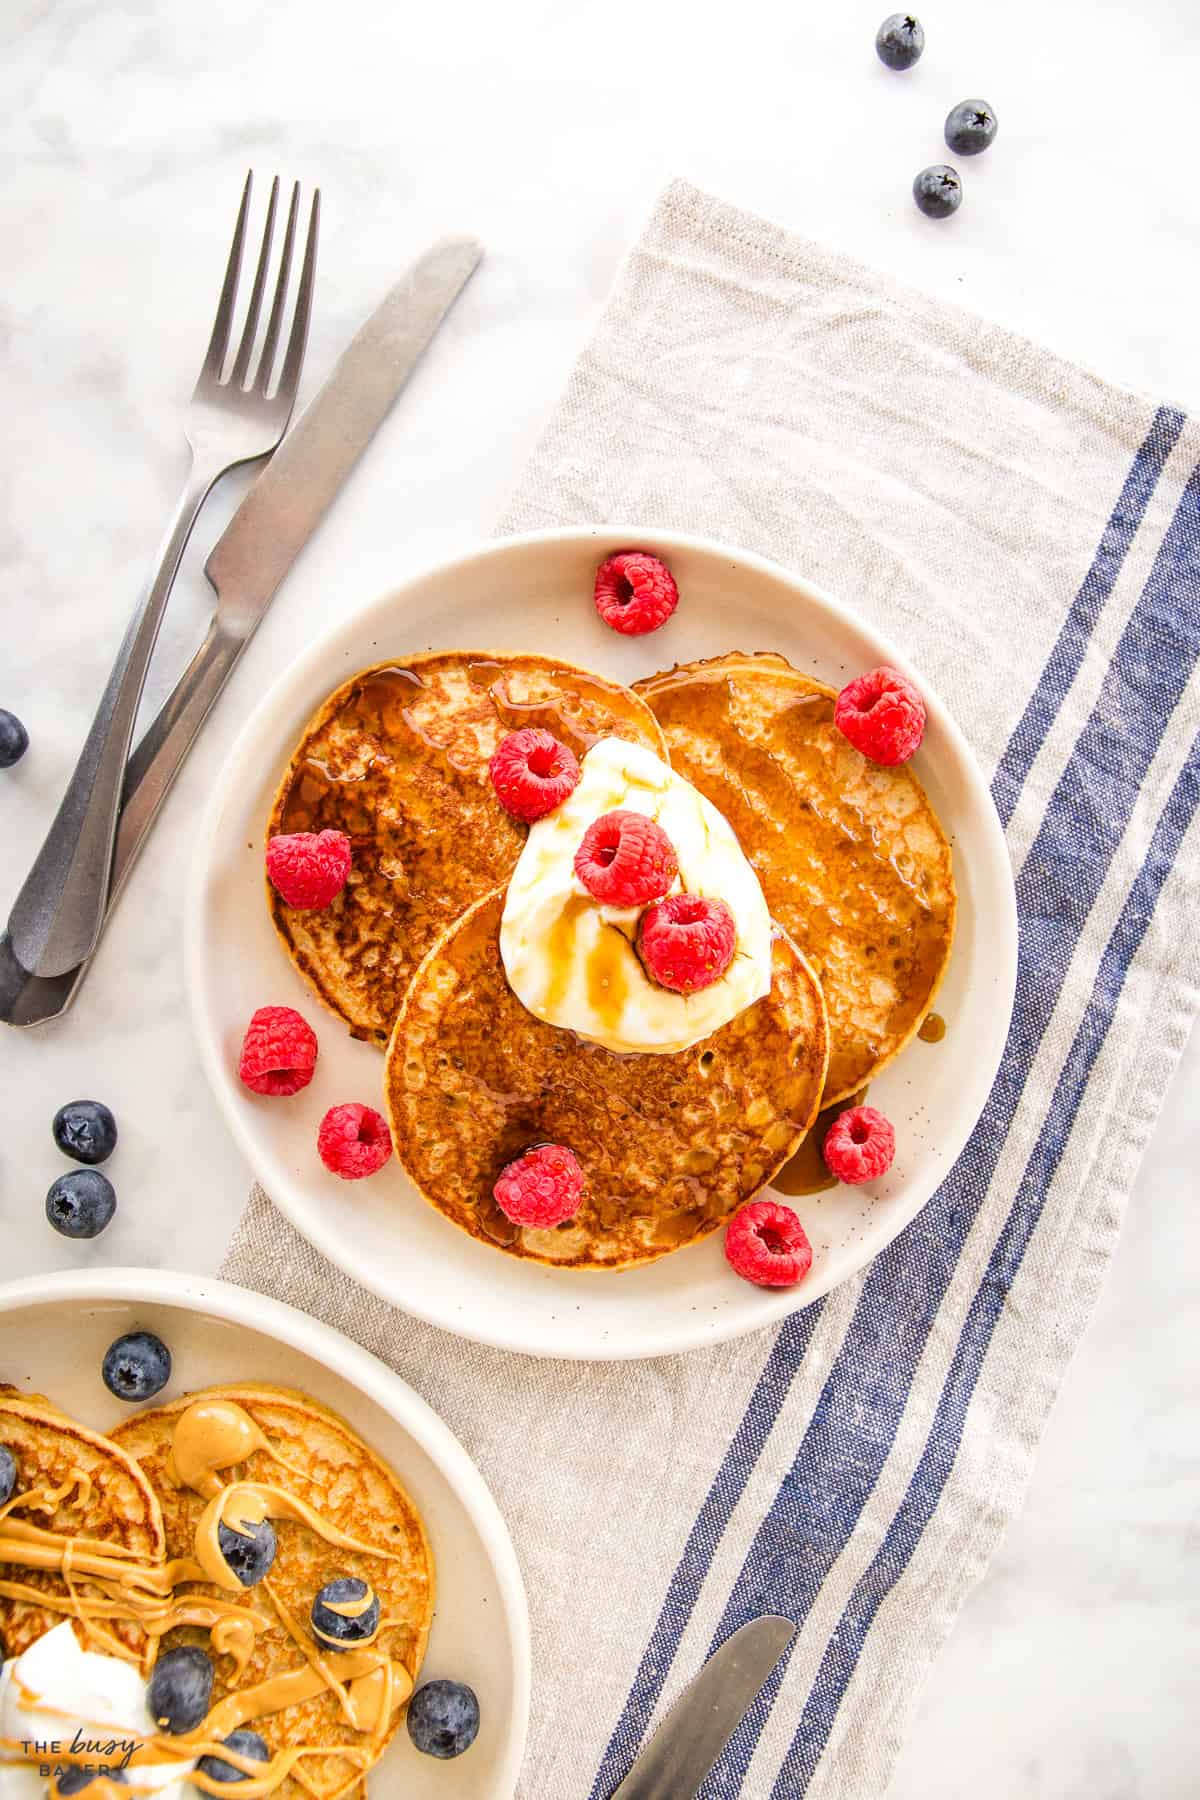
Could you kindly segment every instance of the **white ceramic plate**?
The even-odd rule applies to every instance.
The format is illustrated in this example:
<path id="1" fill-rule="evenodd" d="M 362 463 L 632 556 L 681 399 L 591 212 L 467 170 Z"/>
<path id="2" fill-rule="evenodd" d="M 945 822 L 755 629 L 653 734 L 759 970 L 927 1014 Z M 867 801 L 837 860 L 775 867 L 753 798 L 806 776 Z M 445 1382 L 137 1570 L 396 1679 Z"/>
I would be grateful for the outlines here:
<path id="1" fill-rule="evenodd" d="M 563 530 L 502 540 L 418 575 L 338 626 L 283 674 L 240 734 L 213 796 L 199 841 L 186 927 L 189 988 L 203 1061 L 232 1129 L 267 1191 L 309 1240 L 356 1279 L 406 1311 L 481 1342 L 535 1354 L 596 1358 L 640 1357 L 684 1350 L 760 1327 L 819 1297 L 863 1267 L 913 1218 L 955 1161 L 981 1111 L 1002 1055 L 1011 1010 L 1016 966 L 1016 918 L 1010 863 L 998 820 L 970 748 L 939 699 L 899 651 L 826 596 L 766 560 L 690 537 L 634 528 Z M 916 1042 L 872 1085 L 871 1098 L 895 1123 L 899 1152 L 887 1179 L 869 1188 L 841 1188 L 795 1202 L 814 1247 L 814 1266 L 800 1290 L 759 1290 L 734 1277 L 723 1258 L 721 1233 L 640 1270 L 613 1275 L 557 1270 L 507 1257 L 463 1235 L 421 1199 L 393 1161 L 374 1178 L 349 1184 L 324 1171 L 314 1150 L 318 1121 L 329 1105 L 353 1099 L 380 1105 L 382 1066 L 379 1050 L 352 1040 L 312 997 L 275 939 L 263 899 L 264 827 L 282 770 L 308 717 L 335 685 L 372 661 L 451 647 L 552 653 L 627 682 L 671 664 L 734 650 L 775 650 L 834 686 L 881 661 L 908 671 L 923 692 L 929 716 L 925 740 L 915 765 L 953 843 L 960 910 L 954 954 L 937 1005 L 949 1027 L 940 1045 Z M 659 552 L 676 574 L 682 599 L 674 619 L 652 636 L 628 639 L 603 626 L 590 600 L 595 565 L 605 554 L 633 543 Z M 240 1085 L 236 1071 L 242 1033 L 256 1006 L 291 1003 L 313 1023 L 321 1039 L 317 1077 L 290 1101 L 256 1097 Z"/>
<path id="2" fill-rule="evenodd" d="M 437 1566 L 437 1602 L 421 1681 L 442 1677 L 467 1681 L 480 1698 L 481 1726 L 474 1746 L 459 1759 L 443 1763 L 417 1752 L 402 1727 L 370 1780 L 371 1795 L 390 1800 L 511 1800 L 522 1760 L 528 1717 L 530 1674 L 529 1623 L 523 1584 L 506 1526 L 482 1478 L 457 1440 L 420 1397 L 380 1361 L 329 1328 L 288 1306 L 222 1282 L 146 1269 L 118 1269 L 40 1277 L 0 1288 L 0 1377 L 27 1392 L 42 1392 L 84 1423 L 104 1431 L 127 1411 L 104 1387 L 100 1372 L 104 1352 L 116 1337 L 139 1327 L 157 1332 L 172 1352 L 172 1378 L 162 1400 L 220 1381 L 253 1379 L 301 1388 L 345 1417 L 396 1471 L 424 1518 Z"/>

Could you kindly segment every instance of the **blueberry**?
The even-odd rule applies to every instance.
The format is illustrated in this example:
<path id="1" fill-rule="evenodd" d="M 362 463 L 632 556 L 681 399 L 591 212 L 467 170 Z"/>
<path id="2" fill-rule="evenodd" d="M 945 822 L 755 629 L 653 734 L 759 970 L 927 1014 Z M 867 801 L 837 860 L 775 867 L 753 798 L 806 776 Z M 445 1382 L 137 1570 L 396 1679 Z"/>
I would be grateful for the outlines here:
<path id="1" fill-rule="evenodd" d="M 875 46 L 880 60 L 890 69 L 897 71 L 907 70 L 919 60 L 925 47 L 925 35 L 919 20 L 912 15 L 896 13 L 884 20 L 876 35 Z"/>
<path id="2" fill-rule="evenodd" d="M 962 197 L 961 182 L 955 170 L 947 165 L 933 165 L 920 172 L 913 181 L 913 196 L 918 209 L 928 217 L 936 219 L 946 218 L 958 210 Z"/>
<path id="3" fill-rule="evenodd" d="M 28 732 L 19 719 L 12 713 L 4 709 L 0 709 L 0 769 L 6 769 L 16 764 L 27 750 L 29 742 Z"/>
<path id="4" fill-rule="evenodd" d="M 105 1162 L 116 1147 L 118 1133 L 114 1116 L 107 1106 L 96 1101 L 82 1100 L 69 1103 L 58 1110 L 54 1118 L 52 1128 L 55 1143 L 63 1153 L 79 1163 L 95 1165 Z"/>
<path id="5" fill-rule="evenodd" d="M 96 1773 L 82 1766 L 63 1767 L 55 1777 L 52 1791 L 65 1798 L 77 1794 L 99 1779 L 101 1771 L 106 1778 L 118 1784 L 127 1785 L 128 1779 L 124 1770 L 117 1767 L 108 1768 L 98 1764 Z"/>
<path id="6" fill-rule="evenodd" d="M 442 1759 L 449 1759 L 460 1755 L 472 1745 L 479 1730 L 480 1714 L 476 1695 L 468 1685 L 448 1680 L 435 1680 L 418 1689 L 410 1701 L 407 1714 L 408 1732 L 417 1751 Z"/>
<path id="7" fill-rule="evenodd" d="M 112 1185 L 101 1172 L 90 1169 L 80 1169 L 56 1178 L 47 1192 L 45 1206 L 47 1220 L 55 1230 L 67 1237 L 78 1239 L 90 1239 L 100 1234 L 111 1221 L 116 1209 L 116 1196 Z"/>
<path id="8" fill-rule="evenodd" d="M 170 1379 L 171 1359 L 169 1350 L 156 1335 L 144 1330 L 120 1336 L 108 1349 L 103 1360 L 102 1373 L 105 1384 L 114 1397 L 131 1402 L 141 1401 L 157 1395 Z"/>
<path id="9" fill-rule="evenodd" d="M 248 1758 L 263 1762 L 271 1761 L 271 1753 L 266 1743 L 258 1733 L 250 1729 L 240 1728 L 221 1740 L 224 1745 Z M 197 1763 L 199 1772 L 218 1782 L 227 1783 L 240 1782 L 249 1778 L 244 1771 L 218 1757 L 206 1755 Z"/>
<path id="10" fill-rule="evenodd" d="M 271 1520 L 265 1519 L 255 1524 L 247 1524 L 245 1530 L 236 1530 L 221 1522 L 218 1527 L 218 1544 L 226 1563 L 244 1587 L 253 1586 L 268 1573 L 275 1559 L 277 1547 L 276 1535 Z"/>
<path id="11" fill-rule="evenodd" d="M 15 1490 L 18 1471 L 18 1465 L 11 1449 L 5 1445 L 0 1445 L 0 1505 L 6 1504 Z"/>
<path id="12" fill-rule="evenodd" d="M 987 149 L 996 136 L 998 125 L 996 114 L 986 101 L 979 99 L 968 99 L 953 108 L 946 118 L 944 129 L 945 140 L 952 152 L 965 156 L 976 155 Z"/>
<path id="13" fill-rule="evenodd" d="M 158 1658 L 149 1681 L 147 1699 L 151 1715 L 160 1728 L 172 1735 L 192 1730 L 202 1722 L 209 1709 L 214 1679 L 214 1666 L 208 1654 L 199 1646 L 187 1645 L 172 1649 Z"/>
<path id="14" fill-rule="evenodd" d="M 340 1645 L 368 1643 L 378 1631 L 381 1610 L 379 1598 L 362 1579 L 354 1577 L 341 1577 L 328 1582 L 313 1600 L 310 1617 L 313 1634 L 319 1643 Z M 370 1595 L 369 1602 L 363 1610 L 350 1613 L 334 1610 L 335 1607 L 367 1601 Z"/>

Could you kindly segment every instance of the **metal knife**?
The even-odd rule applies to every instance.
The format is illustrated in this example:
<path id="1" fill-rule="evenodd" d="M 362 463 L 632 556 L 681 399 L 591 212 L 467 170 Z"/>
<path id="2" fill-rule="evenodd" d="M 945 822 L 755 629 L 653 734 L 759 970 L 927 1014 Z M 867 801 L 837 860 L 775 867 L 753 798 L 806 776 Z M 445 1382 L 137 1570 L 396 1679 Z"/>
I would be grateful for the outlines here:
<path id="1" fill-rule="evenodd" d="M 106 916 L 111 911 L 170 786 L 204 720 L 270 604 L 276 590 L 389 411 L 449 309 L 479 263 L 483 246 L 472 238 L 447 238 L 436 244 L 413 264 L 355 336 L 328 378 L 238 508 L 207 561 L 206 573 L 219 598 L 207 636 L 128 761 Z M 6 934 L 0 939 L 0 1021 L 23 1027 L 58 1017 L 70 1005 L 90 965 L 90 959 L 62 976 L 40 978 L 23 969 Z"/>
<path id="2" fill-rule="evenodd" d="M 610 1800 L 693 1800 L 774 1668 L 794 1640 L 798 1629 L 789 1619 L 767 1614 L 739 1628 L 710 1658 L 682 1694 Z"/>

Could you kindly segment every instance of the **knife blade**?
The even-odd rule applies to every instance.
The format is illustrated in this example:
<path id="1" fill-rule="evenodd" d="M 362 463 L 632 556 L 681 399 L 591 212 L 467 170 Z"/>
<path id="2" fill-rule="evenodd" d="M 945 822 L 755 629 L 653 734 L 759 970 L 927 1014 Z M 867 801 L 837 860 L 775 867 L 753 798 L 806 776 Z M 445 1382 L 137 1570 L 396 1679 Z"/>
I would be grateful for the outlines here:
<path id="1" fill-rule="evenodd" d="M 204 566 L 219 599 L 207 636 L 135 749 L 127 766 L 106 917 L 113 907 L 170 786 L 207 715 L 287 573 L 390 410 L 444 318 L 480 261 L 483 246 L 474 238 L 454 237 L 439 241 L 415 261 L 358 331 L 327 379 L 237 509 Z M 0 940 L 0 1020 L 20 1027 L 45 1022 L 67 1010 L 92 960 L 59 977 L 37 977 L 19 964 L 6 932 Z"/>
<path id="2" fill-rule="evenodd" d="M 768 1614 L 739 1628 L 708 1660 L 681 1695 L 610 1800 L 693 1800 L 770 1674 L 793 1641 L 798 1628 L 788 1619 Z"/>

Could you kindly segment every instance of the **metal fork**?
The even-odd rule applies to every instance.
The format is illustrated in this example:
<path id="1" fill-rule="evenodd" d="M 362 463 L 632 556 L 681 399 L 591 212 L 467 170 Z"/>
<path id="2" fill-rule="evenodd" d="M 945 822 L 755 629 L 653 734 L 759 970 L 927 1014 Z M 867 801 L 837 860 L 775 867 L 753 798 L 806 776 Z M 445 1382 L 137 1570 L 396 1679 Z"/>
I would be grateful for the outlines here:
<path id="1" fill-rule="evenodd" d="M 304 256 L 281 375 L 272 392 L 271 379 L 284 321 L 300 206 L 300 184 L 294 184 L 265 340 L 253 378 L 248 381 L 269 270 L 280 183 L 274 180 L 243 332 L 230 373 L 223 379 L 240 276 L 253 176 L 247 175 L 211 338 L 184 427 L 192 458 L 183 492 L 162 545 L 155 571 L 128 627 L 86 741 L 53 824 L 8 920 L 12 949 L 25 969 L 40 976 L 63 976 L 92 953 L 101 932 L 109 888 L 116 831 L 132 733 L 150 659 L 177 570 L 199 511 L 215 483 L 230 469 L 271 453 L 283 437 L 294 405 L 307 343 L 319 225 L 319 190 L 313 193 Z"/>

